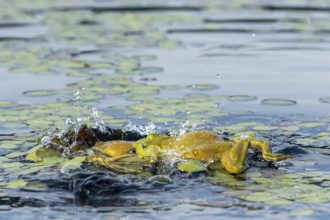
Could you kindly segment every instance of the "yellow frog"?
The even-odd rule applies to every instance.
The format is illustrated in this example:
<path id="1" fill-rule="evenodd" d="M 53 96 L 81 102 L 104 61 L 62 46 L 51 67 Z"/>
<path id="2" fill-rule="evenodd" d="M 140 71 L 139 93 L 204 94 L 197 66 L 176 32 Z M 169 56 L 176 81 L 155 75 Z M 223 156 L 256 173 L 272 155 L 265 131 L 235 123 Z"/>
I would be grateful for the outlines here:
<path id="1" fill-rule="evenodd" d="M 213 133 L 205 131 L 194 131 L 175 137 L 159 135 L 153 133 L 148 135 L 146 138 L 141 139 L 133 144 L 137 154 L 142 158 L 145 158 L 151 161 L 154 161 L 161 157 L 168 156 L 172 156 L 187 159 L 195 159 L 206 162 L 216 161 L 220 159 L 221 163 L 229 173 L 237 174 L 243 172 L 246 168 L 246 159 L 249 147 L 255 148 L 262 151 L 262 157 L 267 160 L 274 161 L 274 162 L 292 158 L 292 156 L 290 156 L 279 154 L 273 154 L 270 146 L 267 141 L 254 139 L 249 137 L 233 139 L 229 141 L 225 141 L 224 139 Z"/>

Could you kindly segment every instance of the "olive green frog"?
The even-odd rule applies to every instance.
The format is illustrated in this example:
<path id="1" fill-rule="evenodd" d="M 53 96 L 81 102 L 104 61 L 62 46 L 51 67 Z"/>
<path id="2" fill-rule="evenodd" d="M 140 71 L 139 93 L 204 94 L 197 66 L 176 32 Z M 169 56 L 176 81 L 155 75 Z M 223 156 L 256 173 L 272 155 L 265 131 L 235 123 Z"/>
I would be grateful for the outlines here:
<path id="1" fill-rule="evenodd" d="M 145 138 L 139 140 L 133 144 L 137 155 L 150 161 L 155 161 L 164 156 L 173 156 L 185 159 L 196 159 L 205 162 L 211 162 L 219 160 L 226 170 L 230 173 L 237 174 L 243 172 L 246 168 L 246 160 L 249 147 L 255 148 L 261 150 L 263 158 L 274 162 L 292 158 L 291 156 L 280 154 L 273 154 L 268 141 L 260 140 L 251 137 L 235 138 L 228 141 L 222 138 L 214 133 L 206 131 L 194 131 L 175 137 L 159 135 L 152 133 Z"/>

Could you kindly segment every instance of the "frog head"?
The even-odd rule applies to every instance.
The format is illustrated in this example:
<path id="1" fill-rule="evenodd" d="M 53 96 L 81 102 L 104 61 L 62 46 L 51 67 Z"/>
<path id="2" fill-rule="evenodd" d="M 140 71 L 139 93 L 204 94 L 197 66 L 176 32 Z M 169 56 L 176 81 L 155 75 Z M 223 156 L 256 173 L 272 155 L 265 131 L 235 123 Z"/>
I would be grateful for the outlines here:
<path id="1" fill-rule="evenodd" d="M 136 153 L 139 157 L 147 159 L 151 161 L 152 162 L 156 161 L 161 150 L 160 145 L 161 147 L 161 138 L 159 138 L 159 135 L 152 133 L 150 134 L 148 134 L 146 138 L 141 139 L 134 143 L 133 146 L 135 149 Z"/>

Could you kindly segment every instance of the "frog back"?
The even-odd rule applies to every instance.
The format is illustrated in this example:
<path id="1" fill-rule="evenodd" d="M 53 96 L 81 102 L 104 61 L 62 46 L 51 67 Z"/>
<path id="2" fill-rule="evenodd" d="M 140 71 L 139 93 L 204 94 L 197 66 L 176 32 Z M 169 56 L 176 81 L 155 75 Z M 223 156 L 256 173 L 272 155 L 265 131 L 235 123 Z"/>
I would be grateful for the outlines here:
<path id="1" fill-rule="evenodd" d="M 180 136 L 175 139 L 176 141 L 171 143 L 173 143 L 172 147 L 175 148 L 179 152 L 180 152 L 182 157 L 186 159 L 197 159 L 203 161 L 213 161 L 219 159 L 222 153 L 226 150 L 232 146 L 225 142 L 223 138 L 214 133 L 206 131 L 193 131 L 188 133 L 187 133 Z"/>
<path id="2" fill-rule="evenodd" d="M 193 146 L 204 145 L 207 143 L 222 142 L 225 140 L 222 138 L 214 133 L 206 131 L 194 131 L 178 136 L 173 143 L 175 143 L 176 147 L 180 146 L 184 146 L 186 147 Z"/>

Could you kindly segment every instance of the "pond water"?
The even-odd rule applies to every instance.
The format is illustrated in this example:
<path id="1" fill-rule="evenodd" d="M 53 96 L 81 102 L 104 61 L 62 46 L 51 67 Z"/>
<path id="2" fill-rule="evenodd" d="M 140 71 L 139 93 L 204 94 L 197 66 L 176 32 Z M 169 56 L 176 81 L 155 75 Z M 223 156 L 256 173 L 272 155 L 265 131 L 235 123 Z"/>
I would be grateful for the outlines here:
<path id="1" fill-rule="evenodd" d="M 329 0 L 295 1 L 291 0 L 273 1 L 216 1 L 212 0 L 180 1 L 111 0 L 11 1 L 0 0 L 0 218 L 5 219 L 71 219 L 193 219 L 220 217 L 231 219 L 243 218 L 268 219 L 288 218 L 293 219 L 325 218 L 329 215 L 330 199 L 330 179 L 329 164 L 330 128 L 329 53 L 330 31 Z M 227 136 L 252 131 L 260 138 L 270 141 L 275 152 L 293 155 L 294 159 L 271 164 L 264 161 L 249 161 L 250 167 L 243 174 L 232 175 L 219 168 L 209 168 L 209 172 L 183 173 L 176 169 L 176 161 L 162 161 L 152 176 L 121 174 L 86 163 L 84 157 L 69 158 L 50 153 L 40 162 L 31 160 L 32 154 L 42 148 L 41 138 L 85 123 L 93 127 L 104 123 L 109 127 L 136 131 L 146 134 L 152 132 L 168 132 L 174 135 L 193 130 L 204 129 Z"/>

